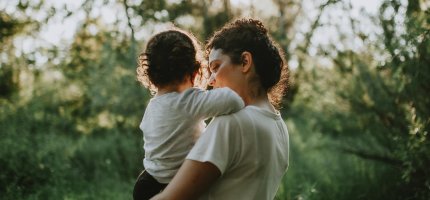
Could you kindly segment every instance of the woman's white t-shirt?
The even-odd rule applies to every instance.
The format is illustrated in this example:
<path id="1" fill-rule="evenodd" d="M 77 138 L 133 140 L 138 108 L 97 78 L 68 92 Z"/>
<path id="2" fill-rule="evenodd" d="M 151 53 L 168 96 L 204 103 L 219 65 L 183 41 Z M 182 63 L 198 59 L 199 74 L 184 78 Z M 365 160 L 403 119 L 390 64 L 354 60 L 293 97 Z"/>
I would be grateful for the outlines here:
<path id="1" fill-rule="evenodd" d="M 271 112 L 254 106 L 248 106 L 243 109 L 233 114 L 216 117 L 213 119 L 188 155 L 186 159 L 202 162 L 209 162 L 213 164 L 221 171 L 222 175 L 209 189 L 200 199 L 209 200 L 272 200 L 275 196 L 282 178 L 287 169 L 289 161 L 289 137 L 287 127 L 280 114 Z"/>

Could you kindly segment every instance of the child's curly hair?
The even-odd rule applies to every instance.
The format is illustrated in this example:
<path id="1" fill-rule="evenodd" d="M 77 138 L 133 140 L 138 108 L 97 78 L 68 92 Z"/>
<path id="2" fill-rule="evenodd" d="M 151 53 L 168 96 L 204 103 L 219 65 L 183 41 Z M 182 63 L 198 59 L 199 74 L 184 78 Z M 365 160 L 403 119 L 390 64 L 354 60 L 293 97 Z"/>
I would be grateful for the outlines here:
<path id="1" fill-rule="evenodd" d="M 158 33 L 149 40 L 144 51 L 138 56 L 137 80 L 146 87 L 153 93 L 157 92 L 157 88 L 173 84 L 181 84 L 189 75 L 192 79 L 193 86 L 202 86 L 204 81 L 202 77 L 204 72 L 202 62 L 203 55 L 202 52 L 201 47 L 197 40 L 193 35 L 175 27 L 170 30 Z"/>

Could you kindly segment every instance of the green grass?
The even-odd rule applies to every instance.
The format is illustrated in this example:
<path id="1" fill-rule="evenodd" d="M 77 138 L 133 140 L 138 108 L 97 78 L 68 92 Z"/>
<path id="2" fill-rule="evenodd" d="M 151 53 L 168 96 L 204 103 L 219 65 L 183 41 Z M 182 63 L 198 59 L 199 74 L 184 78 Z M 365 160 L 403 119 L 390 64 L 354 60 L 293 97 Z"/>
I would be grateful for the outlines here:
<path id="1" fill-rule="evenodd" d="M 290 133 L 290 164 L 288 169 L 279 188 L 276 199 L 281 200 L 309 200 L 334 199 L 338 200 L 369 199 L 401 199 L 396 192 L 391 191 L 398 186 L 396 185 L 401 178 L 397 169 L 375 161 L 365 160 L 354 155 L 342 153 L 330 147 L 332 139 L 321 134 L 311 132 L 301 124 L 294 124 L 294 121 L 289 121 L 288 125 Z M 297 128 L 301 126 L 301 130 Z"/>
<path id="2" fill-rule="evenodd" d="M 0 181 L 0 189 L 1 199 L 9 200 L 27 199 L 131 199 L 135 179 L 141 169 L 141 159 L 143 155 L 141 147 L 142 139 L 138 128 L 132 129 L 99 129 L 96 134 L 86 135 L 71 131 L 67 120 L 59 116 L 55 117 L 38 117 L 38 108 L 30 107 L 21 108 L 16 110 L 10 109 L 6 104 L 2 106 L 0 121 L 1 132 L 0 149 L 0 164 L 1 168 Z"/>
<path id="3" fill-rule="evenodd" d="M 140 138 L 128 133 L 108 133 L 102 136 L 88 135 L 77 137 L 72 137 L 68 135 L 51 133 L 45 134 L 36 133 L 35 135 L 29 134 L 5 134 L 7 139 L 1 140 L 0 144 L 3 148 L 0 153 L 3 171 L 1 176 L 2 192 L 2 199 L 130 199 L 135 178 L 140 170 L 141 162 Z"/>
<path id="4" fill-rule="evenodd" d="M 86 135 L 76 132 L 73 128 L 73 122 L 59 116 L 41 117 L 37 114 L 39 109 L 30 107 L 16 110 L 2 111 L 0 118 L 1 133 L 0 148 L 0 187 L 1 199 L 10 200 L 25 199 L 23 200 L 50 199 L 76 200 L 85 199 L 131 199 L 135 179 L 141 169 L 141 160 L 143 156 L 141 133 L 137 126 L 138 122 L 133 126 L 119 127 L 108 129 L 94 129 L 93 134 Z M 279 188 L 276 199 L 280 200 L 361 199 L 400 199 L 396 190 L 400 178 L 396 170 L 380 163 L 362 159 L 353 155 L 340 153 L 329 146 L 334 140 L 319 133 L 314 133 L 305 125 L 289 119 L 288 124 L 290 135 L 290 166 Z"/>

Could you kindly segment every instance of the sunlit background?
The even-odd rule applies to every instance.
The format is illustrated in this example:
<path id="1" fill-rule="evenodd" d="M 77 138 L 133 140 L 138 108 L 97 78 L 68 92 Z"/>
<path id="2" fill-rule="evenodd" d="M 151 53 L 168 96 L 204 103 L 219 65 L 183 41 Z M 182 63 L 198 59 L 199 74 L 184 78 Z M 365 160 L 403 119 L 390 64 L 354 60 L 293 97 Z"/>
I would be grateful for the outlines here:
<path id="1" fill-rule="evenodd" d="M 260 19 L 285 52 L 290 70 L 289 90 L 284 99 L 281 112 L 288 126 L 291 140 L 291 155 L 290 166 L 283 179 L 276 196 L 280 200 L 337 199 L 430 199 L 430 145 L 429 141 L 430 107 L 430 0 L 141 0 L 31 0 L 0 0 L 0 199 L 130 199 L 135 179 L 142 168 L 143 148 L 142 134 L 138 127 L 146 105 L 151 96 L 148 90 L 138 84 L 135 77 L 136 59 L 150 36 L 174 25 L 194 33 L 203 44 L 214 31 L 230 20 L 240 17 L 252 17 Z"/>
<path id="2" fill-rule="evenodd" d="M 115 22 L 120 29 L 126 30 L 129 28 L 127 18 L 122 4 L 114 1 L 108 1 L 96 0 L 91 3 L 96 6 L 87 13 L 81 6 L 86 2 L 82 0 L 69 1 L 65 0 L 44 0 L 42 9 L 27 11 L 21 14 L 29 16 L 40 22 L 44 22 L 49 17 L 48 23 L 44 23 L 37 34 L 37 38 L 31 38 L 26 35 L 15 39 L 14 44 L 17 48 L 16 54 L 19 55 L 23 52 L 28 53 L 37 47 L 46 47 L 51 45 L 64 48 L 67 48 L 72 42 L 77 30 L 88 16 L 100 20 L 103 26 L 112 26 Z M 321 22 L 330 26 L 321 27 L 313 36 L 310 53 L 315 54 L 315 46 L 331 42 L 336 43 L 339 39 L 339 34 L 334 25 L 346 27 L 344 31 L 349 31 L 350 23 L 345 17 L 347 12 L 356 20 L 362 22 L 363 24 L 360 30 L 368 34 L 376 34 L 381 32 L 380 28 L 372 25 L 371 19 L 366 15 L 360 15 L 363 13 L 367 13 L 373 16 L 377 15 L 381 0 L 364 0 L 360 1 L 350 1 L 348 10 L 343 9 L 341 5 L 329 7 L 321 15 Z M 168 18 L 168 13 L 165 9 L 154 13 L 154 17 L 164 22 L 159 22 L 145 26 L 142 25 L 142 17 L 137 15 L 130 19 L 130 22 L 136 30 L 134 37 L 140 41 L 144 40 L 151 36 L 154 32 L 159 31 L 172 23 L 185 27 L 190 28 L 196 25 L 196 20 L 191 13 L 179 17 L 171 21 L 161 20 L 163 18 Z M 230 6 L 240 11 L 236 17 L 247 17 L 254 16 L 268 18 L 276 16 L 279 12 L 279 5 L 281 5 L 282 1 L 232 0 Z M 306 18 L 300 19 L 300 23 L 297 23 L 295 29 L 301 30 L 302 34 L 296 35 L 293 41 L 303 41 L 303 33 L 310 28 L 311 24 L 318 14 L 319 5 L 313 0 L 300 1 L 301 10 L 306 11 Z M 3 1 L 0 5 L 7 13 L 15 13 L 17 10 L 17 1 Z M 39 53 L 36 60 L 37 65 L 42 65 L 47 61 L 47 57 Z M 216 9 L 223 9 L 223 1 L 212 1 L 210 6 Z M 357 49 L 363 46 L 358 41 L 350 41 L 350 47 Z M 95 35 L 100 29 L 94 25 L 89 27 L 89 31 Z M 290 61 L 290 67 L 297 68 L 297 60 L 294 59 Z M 176 0 L 167 0 L 166 3 L 173 4 L 178 4 L 182 1 Z M 50 14 L 46 10 L 55 10 L 55 16 L 47 16 Z M 142 3 L 139 1 L 128 1 L 132 4 L 137 4 Z M 293 44 L 292 49 L 298 45 Z M 387 13 L 388 17 L 393 13 Z M 304 13 L 294 13 L 298 15 Z"/>

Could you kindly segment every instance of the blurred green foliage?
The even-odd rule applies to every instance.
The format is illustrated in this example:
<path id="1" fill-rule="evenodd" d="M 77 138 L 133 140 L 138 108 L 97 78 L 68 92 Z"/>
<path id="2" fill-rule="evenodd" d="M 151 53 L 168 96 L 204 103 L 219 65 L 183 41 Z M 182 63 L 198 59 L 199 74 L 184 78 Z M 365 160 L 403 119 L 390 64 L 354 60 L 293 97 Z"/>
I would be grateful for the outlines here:
<path id="1" fill-rule="evenodd" d="M 258 5 L 234 6 L 228 0 L 132 1 L 107 0 L 101 1 L 84 1 L 82 10 L 69 7 L 59 8 L 42 0 L 35 2 L 22 0 L 8 2 L 16 7 L 14 12 L 0 12 L 0 189 L 1 199 L 130 199 L 135 178 L 142 168 L 143 142 L 138 125 L 150 96 L 149 92 L 138 84 L 135 77 L 136 58 L 148 38 L 139 38 L 137 34 L 143 30 L 151 33 L 156 25 L 172 22 L 185 29 L 190 30 L 203 42 L 215 30 L 231 19 L 243 15 L 256 16 L 262 20 L 287 54 L 287 59 L 298 64 L 291 71 L 291 80 L 282 111 L 289 127 L 291 142 L 290 165 L 275 199 L 430 199 L 430 146 L 429 142 L 430 106 L 429 89 L 430 73 L 430 15 L 428 1 L 383 1 L 376 16 L 361 12 L 374 24 L 365 24 L 349 13 L 351 1 L 319 1 L 314 19 L 305 8 L 306 1 L 292 0 L 271 1 L 275 8 L 269 16 L 260 13 Z M 41 41 L 39 33 L 54 19 L 59 18 L 63 21 L 77 16 L 80 11 L 84 16 L 69 45 L 44 45 L 25 50 L 17 44 L 26 39 Z M 340 9 L 346 13 L 347 26 L 336 27 L 339 41 L 330 41 L 325 45 L 315 45 L 314 35 L 331 25 L 323 20 L 327 9 Z M 95 10 L 108 4 L 127 13 L 111 24 L 106 24 L 101 17 L 91 14 Z M 363 31 L 362 26 L 373 26 L 376 34 Z M 346 48 L 352 41 L 361 44 L 361 48 Z M 36 18 L 30 15 L 39 12 L 48 13 Z M 312 19 L 304 29 L 306 19 Z"/>

